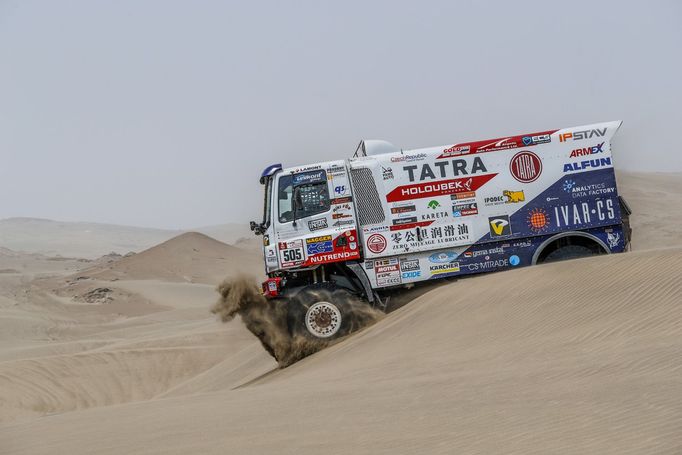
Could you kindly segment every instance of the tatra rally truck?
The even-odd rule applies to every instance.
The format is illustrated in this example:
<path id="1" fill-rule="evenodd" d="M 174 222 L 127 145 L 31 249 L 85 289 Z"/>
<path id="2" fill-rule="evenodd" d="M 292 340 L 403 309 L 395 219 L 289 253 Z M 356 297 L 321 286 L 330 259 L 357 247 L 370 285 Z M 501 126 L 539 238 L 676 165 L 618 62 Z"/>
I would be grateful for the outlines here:
<path id="1" fill-rule="evenodd" d="M 259 179 L 265 190 L 263 219 L 261 223 L 251 222 L 251 229 L 263 237 L 263 249 L 267 279 L 261 286 L 268 299 L 287 299 L 287 321 L 289 332 L 315 339 L 333 339 L 350 332 L 353 308 L 348 299 L 385 310 L 388 297 L 420 282 L 509 269 L 584 256 L 622 252 L 630 247 L 629 207 L 618 194 L 610 141 L 622 123 L 616 121 L 416 150 L 401 150 L 386 141 L 362 141 L 352 158 L 289 168 L 276 164 L 266 168 Z"/>

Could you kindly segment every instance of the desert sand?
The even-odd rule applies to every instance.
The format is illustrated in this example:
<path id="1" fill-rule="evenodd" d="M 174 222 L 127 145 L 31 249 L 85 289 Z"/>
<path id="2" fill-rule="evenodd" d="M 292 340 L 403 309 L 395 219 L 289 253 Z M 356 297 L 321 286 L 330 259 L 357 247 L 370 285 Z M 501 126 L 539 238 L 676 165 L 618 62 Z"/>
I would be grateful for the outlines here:
<path id="1" fill-rule="evenodd" d="M 238 320 L 223 325 L 208 310 L 216 299 L 215 286 L 225 275 L 239 273 L 262 274 L 260 258 L 250 250 L 232 247 L 198 233 L 183 234 L 144 252 L 120 259 L 87 261 L 0 250 L 0 454 L 272 453 L 283 454 L 354 453 L 511 453 L 682 454 L 682 226 L 682 176 L 678 174 L 620 174 L 619 187 L 633 209 L 633 252 L 550 264 L 464 279 L 434 288 L 365 330 L 282 370 Z"/>

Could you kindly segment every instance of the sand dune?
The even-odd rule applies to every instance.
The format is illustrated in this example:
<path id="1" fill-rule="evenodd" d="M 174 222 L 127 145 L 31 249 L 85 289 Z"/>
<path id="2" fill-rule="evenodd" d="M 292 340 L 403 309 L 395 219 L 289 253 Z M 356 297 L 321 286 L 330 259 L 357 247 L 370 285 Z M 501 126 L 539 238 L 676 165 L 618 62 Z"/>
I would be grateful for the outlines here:
<path id="1" fill-rule="evenodd" d="M 52 261 L 41 256 L 4 251 L 4 264 L 21 264 L 44 273 L 31 275 L 35 280 L 26 285 L 22 284 L 20 273 L 7 275 L 6 309 L 0 313 L 0 322 L 8 327 L 0 336 L 7 341 L 0 350 L 0 422 L 22 421 L 43 415 L 149 399 L 169 393 L 180 394 L 193 393 L 197 383 L 209 389 L 211 383 L 238 385 L 273 368 L 274 362 L 241 324 L 231 324 L 228 330 L 218 324 L 207 310 L 216 299 L 215 285 L 226 274 L 261 269 L 260 261 L 240 250 L 198 233 L 186 233 L 141 253 L 115 261 L 83 268 L 91 264 L 74 261 Z M 82 296 L 106 288 L 105 299 L 86 301 Z M 73 274 L 74 264 L 78 264 L 82 270 Z"/>
<path id="2" fill-rule="evenodd" d="M 633 209 L 634 252 L 539 266 L 459 280 L 425 293 L 373 326 L 282 371 L 238 321 L 223 325 L 207 312 L 216 297 L 213 286 L 226 274 L 248 270 L 260 274 L 261 260 L 251 252 L 254 242 L 242 242 L 247 248 L 234 248 L 199 234 L 186 234 L 136 255 L 110 263 L 84 263 L 0 250 L 0 269 L 15 270 L 0 275 L 0 453 L 34 454 L 59 452 L 96 454 L 141 453 L 392 453 L 619 454 L 682 453 L 682 280 L 678 265 L 682 259 L 682 183 L 681 175 L 621 174 L 618 185 Z M 111 288 L 114 300 L 90 303 L 73 299 L 96 288 Z"/>
<path id="3" fill-rule="evenodd" d="M 217 285 L 225 276 L 239 272 L 255 274 L 262 273 L 263 268 L 262 261 L 258 256 L 247 253 L 241 249 L 225 244 L 200 233 L 191 232 L 183 234 L 135 255 L 123 258 L 111 264 L 91 270 L 85 270 L 80 274 L 93 278 L 102 280 L 123 279 L 141 280 L 146 279 L 155 279 L 172 282 L 179 281 Z"/>
<path id="4" fill-rule="evenodd" d="M 79 452 L 85 445 L 90 453 L 183 453 L 283 453 L 296 446 L 296 453 L 641 453 L 674 453 L 682 447 L 682 384 L 678 376 L 682 368 L 682 284 L 675 266 L 682 258 L 682 249 L 631 253 L 535 267 L 463 280 L 432 291 L 363 332 L 293 366 L 233 391 L 234 384 L 197 380 L 186 395 L 121 406 L 79 411 L 2 428 L 0 434 L 11 453 Z"/>
<path id="5" fill-rule="evenodd" d="M 98 223 L 74 222 L 66 222 L 35 218 L 9 218 L 0 220 L 0 246 L 14 250 L 45 255 L 94 259 L 113 251 L 122 254 L 141 251 L 177 236 L 186 231 L 177 230 L 146 228 Z M 198 228 L 189 230 L 203 233 L 225 243 L 233 243 L 239 239 L 250 234 L 247 223 L 240 224 L 232 223 Z"/>

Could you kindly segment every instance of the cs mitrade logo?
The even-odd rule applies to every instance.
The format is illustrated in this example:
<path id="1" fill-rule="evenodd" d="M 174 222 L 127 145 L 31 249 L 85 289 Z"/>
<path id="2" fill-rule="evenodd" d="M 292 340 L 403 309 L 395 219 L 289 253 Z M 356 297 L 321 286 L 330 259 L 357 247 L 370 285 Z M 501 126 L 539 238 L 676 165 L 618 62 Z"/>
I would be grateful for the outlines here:
<path id="1" fill-rule="evenodd" d="M 511 226 L 510 221 L 508 215 L 500 215 L 502 216 L 489 217 L 490 236 L 494 238 L 495 237 L 499 237 L 508 236 L 512 234 Z"/>

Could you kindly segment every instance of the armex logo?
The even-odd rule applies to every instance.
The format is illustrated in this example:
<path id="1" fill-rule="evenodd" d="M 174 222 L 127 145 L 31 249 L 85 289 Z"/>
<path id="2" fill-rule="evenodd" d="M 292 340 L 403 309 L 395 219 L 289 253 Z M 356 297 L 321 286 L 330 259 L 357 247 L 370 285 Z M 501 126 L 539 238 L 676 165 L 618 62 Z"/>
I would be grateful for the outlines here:
<path id="1" fill-rule="evenodd" d="M 603 148 L 604 142 L 601 143 L 594 146 L 590 147 L 575 149 L 570 153 L 570 158 L 593 155 L 591 154 L 603 153 Z"/>

